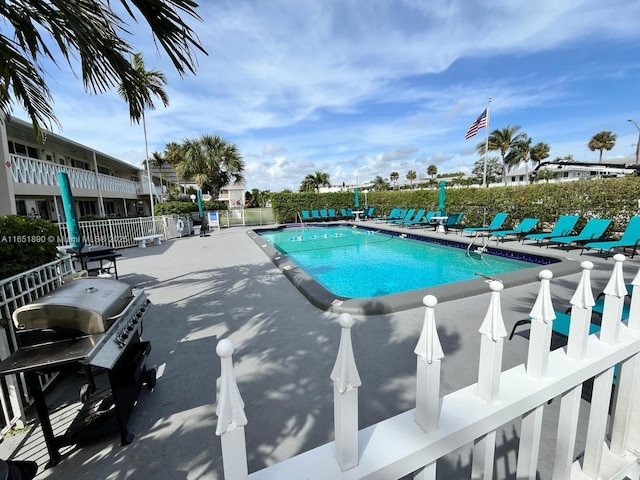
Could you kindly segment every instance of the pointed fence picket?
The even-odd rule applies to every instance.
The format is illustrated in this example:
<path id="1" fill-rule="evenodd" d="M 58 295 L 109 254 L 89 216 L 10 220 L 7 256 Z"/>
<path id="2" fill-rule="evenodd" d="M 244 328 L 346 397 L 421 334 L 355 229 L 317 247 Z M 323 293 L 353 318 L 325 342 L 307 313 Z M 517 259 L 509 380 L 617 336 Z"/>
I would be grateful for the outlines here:
<path id="1" fill-rule="evenodd" d="M 357 432 L 357 389 L 361 385 L 351 343 L 353 320 L 349 314 L 340 314 L 341 337 L 338 354 L 331 378 L 334 384 L 334 407 L 336 440 L 248 475 L 244 431 L 247 421 L 233 372 L 231 356 L 234 347 L 222 339 L 217 350 L 222 359 L 217 435 L 221 435 L 225 480 L 302 478 L 309 479 L 373 479 L 388 480 L 412 474 L 419 480 L 435 479 L 438 459 L 465 446 L 473 445 L 471 479 L 491 479 L 494 475 L 496 430 L 509 422 L 521 421 L 516 478 L 536 479 L 544 407 L 551 399 L 561 397 L 552 479 L 590 479 L 640 478 L 640 422 L 640 392 L 640 270 L 633 281 L 629 322 L 621 322 L 622 309 L 627 293 L 623 276 L 624 255 L 615 255 L 613 272 L 604 291 L 605 302 L 600 333 L 589 335 L 593 300 L 590 276 L 593 264 L 587 261 L 582 263 L 582 276 L 571 300 L 572 308 L 567 348 L 549 351 L 555 315 L 551 299 L 551 271 L 541 271 L 539 293 L 530 313 L 531 327 L 527 363 L 505 371 L 501 371 L 503 343 L 507 334 L 502 317 L 500 299 L 504 286 L 498 281 L 490 281 L 491 296 L 486 316 L 480 327 L 481 343 L 477 383 L 440 398 L 440 365 L 445 357 L 436 330 L 436 297 L 426 295 L 424 324 L 415 350 L 417 357 L 416 408 Z M 593 378 L 594 382 L 585 449 L 581 460 L 576 460 L 574 453 L 583 382 Z M 608 409 L 614 383 L 616 387 L 611 416 Z M 617 364 L 620 374 L 613 376 Z"/>

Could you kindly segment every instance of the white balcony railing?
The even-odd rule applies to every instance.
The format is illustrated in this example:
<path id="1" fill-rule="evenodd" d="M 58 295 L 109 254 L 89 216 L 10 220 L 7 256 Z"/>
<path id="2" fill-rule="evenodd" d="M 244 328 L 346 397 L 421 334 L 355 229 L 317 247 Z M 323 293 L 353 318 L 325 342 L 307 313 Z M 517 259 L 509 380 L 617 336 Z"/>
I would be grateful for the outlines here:
<path id="1" fill-rule="evenodd" d="M 11 171 L 14 183 L 53 186 L 58 186 L 58 180 L 57 175 L 59 171 L 64 171 L 68 174 L 71 187 L 79 189 L 99 190 L 103 192 L 137 194 L 138 190 L 137 182 L 102 174 L 97 174 L 92 171 L 71 167 L 21 156 L 11 155 Z"/>

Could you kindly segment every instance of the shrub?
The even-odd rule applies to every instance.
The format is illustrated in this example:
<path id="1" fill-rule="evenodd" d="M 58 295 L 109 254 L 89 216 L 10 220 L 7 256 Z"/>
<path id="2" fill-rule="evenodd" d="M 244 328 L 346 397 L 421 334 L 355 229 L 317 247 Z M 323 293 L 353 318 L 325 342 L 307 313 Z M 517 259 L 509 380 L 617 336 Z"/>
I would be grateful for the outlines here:
<path id="1" fill-rule="evenodd" d="M 59 233 L 57 226 L 49 221 L 41 219 L 14 215 L 0 216 L 0 265 L 0 279 L 4 279 L 54 260 L 56 258 Z"/>
<path id="2" fill-rule="evenodd" d="M 166 202 L 158 204 L 154 206 L 154 211 L 155 215 L 182 215 L 189 214 L 194 211 L 198 210 L 197 204 L 191 202 L 174 201 L 170 202 Z"/>

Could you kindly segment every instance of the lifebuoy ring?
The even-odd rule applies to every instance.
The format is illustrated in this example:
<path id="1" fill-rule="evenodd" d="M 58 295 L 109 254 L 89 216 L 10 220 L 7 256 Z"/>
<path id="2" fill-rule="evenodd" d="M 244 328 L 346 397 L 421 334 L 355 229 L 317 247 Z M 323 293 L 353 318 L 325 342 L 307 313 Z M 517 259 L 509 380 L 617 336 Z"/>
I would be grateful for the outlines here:
<path id="1" fill-rule="evenodd" d="M 184 223 L 182 219 L 177 219 L 176 223 L 176 227 L 179 232 L 182 232 L 184 229 Z"/>

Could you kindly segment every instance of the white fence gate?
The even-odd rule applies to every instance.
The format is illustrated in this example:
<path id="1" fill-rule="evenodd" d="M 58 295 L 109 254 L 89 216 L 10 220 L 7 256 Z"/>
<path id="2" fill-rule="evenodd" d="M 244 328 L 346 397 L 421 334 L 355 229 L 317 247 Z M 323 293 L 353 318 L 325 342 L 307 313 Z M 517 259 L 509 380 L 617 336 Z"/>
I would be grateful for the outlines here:
<path id="1" fill-rule="evenodd" d="M 640 272 L 634 277 L 628 322 L 620 322 L 627 292 L 622 271 L 623 255 L 617 254 L 611 278 L 604 291 L 605 301 L 599 333 L 589 335 L 594 300 L 590 280 L 591 262 L 582 262 L 582 277 L 571 300 L 572 308 L 567 348 L 549 351 L 555 316 L 550 293 L 551 271 L 542 271 L 539 292 L 530 314 L 531 326 L 527 363 L 501 372 L 503 343 L 507 333 L 502 318 L 500 298 L 503 287 L 499 281 L 488 282 L 492 292 L 487 312 L 479 331 L 481 342 L 477 383 L 440 398 L 440 366 L 445 357 L 436 329 L 436 297 L 424 297 L 425 311 L 424 323 L 415 351 L 417 358 L 416 408 L 358 431 L 358 389 L 361 384 L 351 343 L 352 317 L 348 314 L 340 314 L 341 336 L 337 358 L 331 376 L 334 386 L 334 421 L 335 441 L 248 475 L 244 429 L 248 422 L 234 375 L 232 362 L 233 344 L 225 338 L 218 343 L 217 352 L 221 359 L 221 374 L 217 408 L 218 423 L 216 432 L 221 438 L 225 480 L 307 479 L 311 480 L 370 479 L 391 480 L 411 475 L 420 480 L 435 479 L 438 459 L 465 446 L 472 445 L 471 479 L 492 479 L 494 471 L 496 430 L 509 422 L 521 420 L 516 479 L 536 479 L 544 408 L 550 400 L 560 397 L 560 414 L 555 437 L 553 479 L 607 479 L 640 478 L 640 364 Z M 574 458 L 581 395 L 584 381 L 594 378 L 584 453 L 579 461 Z M 614 384 L 615 392 L 611 416 L 609 412 Z"/>

